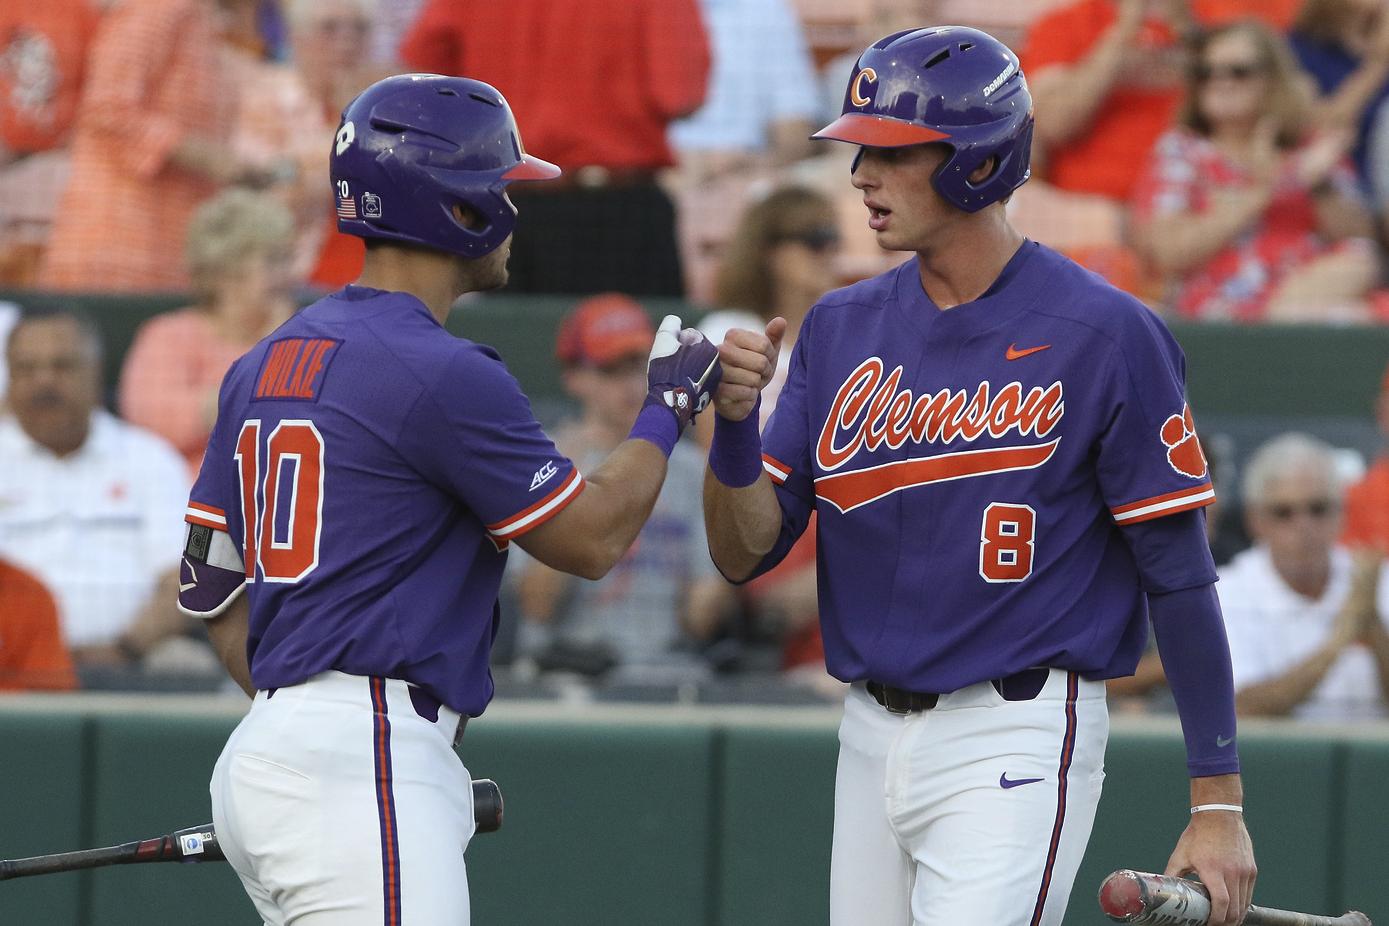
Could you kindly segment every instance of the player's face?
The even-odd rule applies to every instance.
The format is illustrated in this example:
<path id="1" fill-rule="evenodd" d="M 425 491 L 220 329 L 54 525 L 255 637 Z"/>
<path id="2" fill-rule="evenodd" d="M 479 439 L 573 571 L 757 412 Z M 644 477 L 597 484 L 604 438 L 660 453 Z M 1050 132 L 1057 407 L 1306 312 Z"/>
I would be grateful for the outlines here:
<path id="1" fill-rule="evenodd" d="M 23 322 L 12 334 L 7 355 L 9 371 L 9 401 L 19 425 L 33 440 L 60 456 L 76 451 L 85 441 L 91 413 L 99 394 L 99 364 L 95 347 L 77 323 L 70 319 L 56 318 Z"/>
<path id="2" fill-rule="evenodd" d="M 929 144 L 895 148 L 864 147 L 852 178 L 853 185 L 862 192 L 868 212 L 868 225 L 875 233 L 879 246 L 886 250 L 903 251 L 928 251 L 951 224 L 966 215 L 945 201 L 934 189 L 930 178 L 948 156 L 949 150 L 943 145 Z"/>
<path id="3" fill-rule="evenodd" d="M 459 293 L 489 291 L 505 286 L 509 278 L 507 263 L 509 259 L 512 236 L 508 237 L 501 245 L 483 257 L 472 259 L 460 257 L 456 264 L 458 275 L 455 287 Z"/>
<path id="4" fill-rule="evenodd" d="M 1294 471 L 1267 484 L 1264 499 L 1249 512 L 1250 531 L 1255 540 L 1266 545 L 1278 572 L 1293 583 L 1302 577 L 1323 574 L 1328 565 L 1331 551 L 1339 530 L 1340 499 L 1326 474 L 1313 469 Z"/>

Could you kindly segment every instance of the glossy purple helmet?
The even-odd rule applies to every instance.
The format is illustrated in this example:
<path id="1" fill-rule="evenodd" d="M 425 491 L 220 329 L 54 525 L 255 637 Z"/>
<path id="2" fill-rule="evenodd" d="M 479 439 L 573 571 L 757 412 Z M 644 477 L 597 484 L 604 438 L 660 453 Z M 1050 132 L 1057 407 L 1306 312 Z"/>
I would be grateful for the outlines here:
<path id="1" fill-rule="evenodd" d="M 345 107 L 329 160 L 339 231 L 355 236 L 408 242 L 476 259 L 498 248 L 515 229 L 516 211 L 504 189 L 512 181 L 553 179 L 561 174 L 557 166 L 525 154 L 513 115 L 503 96 L 494 87 L 476 80 L 427 74 L 390 76 L 370 86 Z M 471 229 L 455 216 L 455 204 L 470 207 L 483 221 Z"/>
<path id="2" fill-rule="evenodd" d="M 1033 125 L 1032 102 L 1017 56 L 1006 46 L 985 32 L 962 26 L 939 26 L 897 33 L 877 41 L 859 56 L 845 94 L 841 117 L 812 136 L 872 147 L 899 147 L 939 141 L 953 151 L 933 176 L 934 187 L 943 198 L 968 213 L 1003 199 L 1028 179 Z M 982 182 L 970 183 L 969 176 L 992 157 L 998 158 L 994 169 Z"/>

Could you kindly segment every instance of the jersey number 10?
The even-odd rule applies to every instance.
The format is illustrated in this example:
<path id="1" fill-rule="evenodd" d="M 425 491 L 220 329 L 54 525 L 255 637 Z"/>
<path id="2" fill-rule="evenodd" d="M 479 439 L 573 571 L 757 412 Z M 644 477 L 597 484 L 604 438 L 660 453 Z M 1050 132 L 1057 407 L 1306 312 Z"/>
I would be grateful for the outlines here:
<path id="1" fill-rule="evenodd" d="M 245 538 L 243 551 L 248 581 L 256 581 L 257 568 L 266 582 L 293 583 L 304 579 L 318 564 L 322 522 L 324 441 L 311 420 L 282 420 L 269 434 L 261 451 L 261 420 L 245 420 L 237 440 L 235 455 L 237 461 Z M 262 457 L 267 461 L 263 475 L 259 469 Z"/>

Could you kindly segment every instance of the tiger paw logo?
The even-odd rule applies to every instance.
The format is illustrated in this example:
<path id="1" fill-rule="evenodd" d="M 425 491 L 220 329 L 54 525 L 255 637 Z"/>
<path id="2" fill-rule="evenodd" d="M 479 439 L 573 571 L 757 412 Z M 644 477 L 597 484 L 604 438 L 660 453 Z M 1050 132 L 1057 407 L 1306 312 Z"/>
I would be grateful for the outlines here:
<path id="1" fill-rule="evenodd" d="M 1169 465 L 1178 473 L 1196 479 L 1205 477 L 1207 473 L 1207 462 L 1196 435 L 1193 416 L 1188 405 L 1183 407 L 1183 413 L 1170 416 L 1162 426 L 1160 434 L 1162 442 L 1166 446 Z"/>

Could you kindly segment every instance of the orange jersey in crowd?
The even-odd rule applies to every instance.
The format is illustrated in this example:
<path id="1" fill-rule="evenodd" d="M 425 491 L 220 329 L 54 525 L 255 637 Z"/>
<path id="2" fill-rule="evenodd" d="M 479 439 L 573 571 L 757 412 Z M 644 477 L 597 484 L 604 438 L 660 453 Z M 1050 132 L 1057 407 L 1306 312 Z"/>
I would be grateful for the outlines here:
<path id="1" fill-rule="evenodd" d="M 527 149 L 567 170 L 588 164 L 621 169 L 653 169 L 671 165 L 674 158 L 665 138 L 667 123 L 696 109 L 704 99 L 711 57 L 696 0 L 508 0 L 504 3 L 459 3 L 454 0 L 430 0 L 402 44 L 399 56 L 415 70 L 471 77 L 494 85 L 510 102 Z M 594 62 L 608 63 L 596 74 Z"/>
<path id="2" fill-rule="evenodd" d="M 30 689 L 63 690 L 76 688 L 77 682 L 70 656 L 62 640 L 56 605 L 51 594 L 36 578 L 8 563 L 0 560 L 0 690 L 21 690 Z"/>
<path id="3" fill-rule="evenodd" d="M 1184 91 L 1180 57 L 1173 54 L 1179 43 L 1178 35 L 1164 23 L 1152 20 L 1143 28 L 1116 87 L 1097 110 L 1089 127 L 1046 154 L 1046 179 L 1061 189 L 1102 195 L 1126 202 L 1157 138 L 1173 124 Z M 1021 55 L 1024 70 L 1033 80 L 1051 65 L 1073 65 L 1082 60 L 1113 25 L 1117 15 L 1115 0 L 1078 0 L 1041 17 L 1029 31 Z M 1255 15 L 1284 30 L 1291 24 L 1298 0 L 1193 0 L 1192 11 L 1199 23 L 1212 24 Z"/>
<path id="4" fill-rule="evenodd" d="M 52 149 L 65 143 L 76 113 L 88 49 L 101 14 L 91 0 L 8 0 L 0 5 L 0 146 L 14 154 L 25 154 Z"/>
<path id="5" fill-rule="evenodd" d="M 1344 521 L 1342 540 L 1349 547 L 1374 547 L 1389 553 L 1389 456 L 1381 456 L 1371 467 L 1363 479 L 1348 490 L 1345 498 Z"/>
<path id="6" fill-rule="evenodd" d="M 201 0 L 125 0 L 106 13 L 94 42 L 74 136 L 70 179 L 56 214 L 45 265 L 40 268 L 39 285 L 45 288 L 94 291 L 184 290 L 189 284 L 183 256 L 185 229 L 194 209 L 217 189 L 210 179 L 172 164 L 172 152 L 190 136 L 212 145 L 228 142 L 234 124 L 237 88 L 219 38 L 216 6 Z"/>

